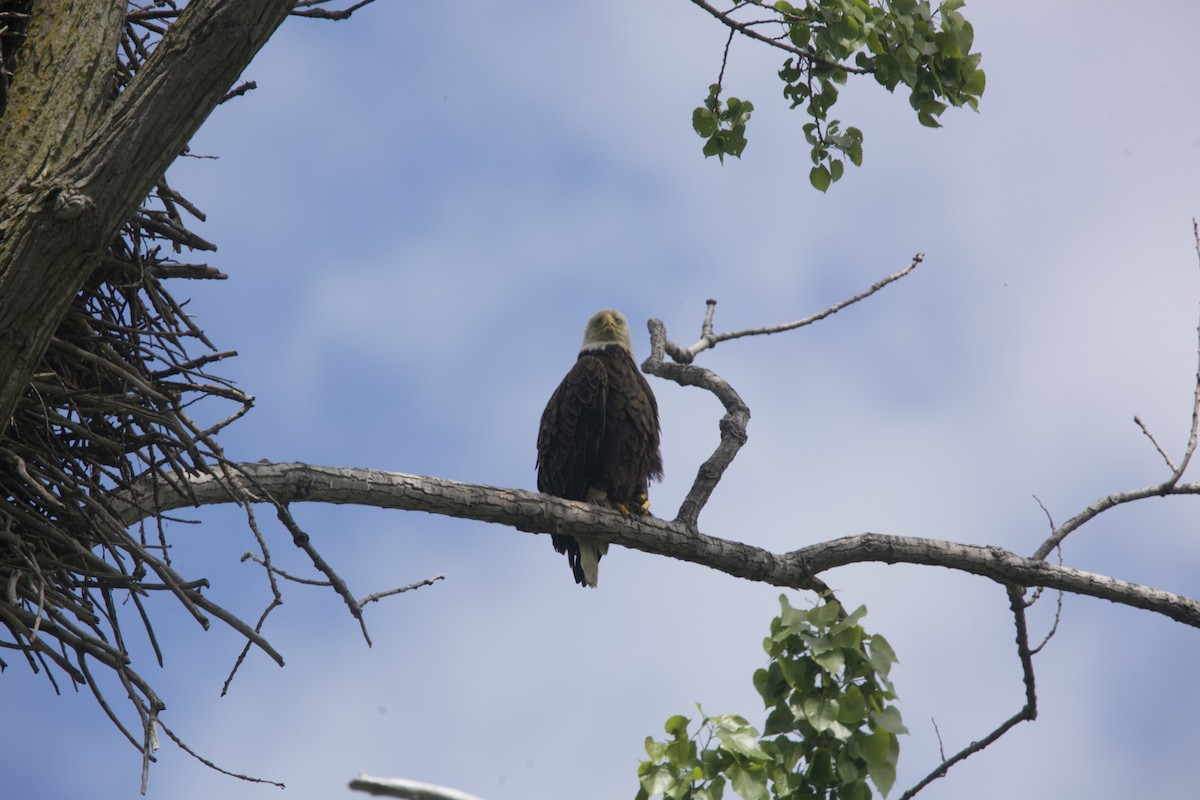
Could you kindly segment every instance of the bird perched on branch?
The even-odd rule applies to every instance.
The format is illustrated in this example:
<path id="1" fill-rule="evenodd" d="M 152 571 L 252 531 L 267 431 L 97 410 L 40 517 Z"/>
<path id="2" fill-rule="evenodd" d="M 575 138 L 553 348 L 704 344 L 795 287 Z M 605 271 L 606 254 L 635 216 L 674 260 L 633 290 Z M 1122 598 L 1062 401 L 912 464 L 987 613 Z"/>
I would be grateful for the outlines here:
<path id="1" fill-rule="evenodd" d="M 635 363 L 631 334 L 625 316 L 616 309 L 603 309 L 589 318 L 578 359 L 552 395 L 542 415 L 537 443 L 538 491 L 555 496 L 614 508 L 626 515 L 645 514 L 649 509 L 648 482 L 663 477 L 658 410 L 653 392 Z M 577 583 L 595 588 L 599 561 L 609 544 L 552 533 L 553 547 L 567 556 Z"/>

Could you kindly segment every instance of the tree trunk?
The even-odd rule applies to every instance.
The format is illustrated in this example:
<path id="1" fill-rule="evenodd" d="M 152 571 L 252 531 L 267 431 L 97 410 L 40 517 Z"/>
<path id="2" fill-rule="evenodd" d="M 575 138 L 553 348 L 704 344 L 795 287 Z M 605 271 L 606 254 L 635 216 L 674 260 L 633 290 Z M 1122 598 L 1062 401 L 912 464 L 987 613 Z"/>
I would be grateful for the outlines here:
<path id="1" fill-rule="evenodd" d="M 124 2 L 41 0 L 35 3 L 0 129 L 0 373 L 0 428 L 4 428 L 70 303 L 106 248 L 258 51 L 288 15 L 293 0 L 195 0 L 180 15 L 126 89 L 106 110 L 102 107 L 113 91 L 117 43 L 123 26 Z"/>

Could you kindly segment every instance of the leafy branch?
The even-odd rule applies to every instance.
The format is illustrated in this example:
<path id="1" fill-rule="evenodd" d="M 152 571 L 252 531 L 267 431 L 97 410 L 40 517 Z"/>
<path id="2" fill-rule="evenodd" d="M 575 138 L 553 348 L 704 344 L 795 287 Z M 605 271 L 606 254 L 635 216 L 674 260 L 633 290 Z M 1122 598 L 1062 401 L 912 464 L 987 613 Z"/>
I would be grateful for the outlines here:
<path id="1" fill-rule="evenodd" d="M 722 78 L 728 61 L 732 38 L 737 34 L 789 54 L 777 74 L 784 84 L 783 95 L 792 108 L 802 108 L 811 119 L 802 127 L 813 165 L 809 175 L 810 183 L 822 193 L 843 176 L 846 161 L 860 167 L 863 156 L 862 130 L 829 116 L 849 75 L 870 74 L 891 93 L 902 84 L 909 89 L 909 101 L 921 125 L 940 128 L 939 118 L 946 108 L 967 106 L 976 111 L 986 83 L 979 53 L 972 52 L 974 29 L 960 12 L 965 0 L 946 0 L 935 7 L 927 0 L 811 0 L 800 6 L 784 0 L 771 4 L 749 0 L 734 0 L 726 12 L 703 0 L 691 0 L 731 30 L 720 64 Z M 722 79 L 717 80 L 702 106 L 693 111 L 693 129 L 705 139 L 704 156 L 740 156 L 746 146 L 745 127 L 753 104 L 731 97 L 721 108 Z"/>
<path id="2" fill-rule="evenodd" d="M 727 785 L 745 800 L 766 800 L 770 797 L 821 800 L 866 800 L 872 796 L 868 781 L 885 796 L 894 785 L 899 751 L 898 735 L 905 733 L 888 674 L 897 657 L 881 635 L 867 633 L 859 622 L 866 612 L 865 606 L 847 615 L 835 599 L 806 611 L 794 608 L 781 594 L 781 613 L 772 622 L 763 646 L 770 658 L 768 666 L 754 672 L 754 684 L 768 711 L 762 734 L 739 715 L 703 716 L 696 731 L 688 733 L 689 720 L 677 714 L 666 721 L 667 742 L 646 738 L 645 749 L 650 758 L 640 764 L 638 800 L 660 795 L 673 800 L 720 800 Z"/>

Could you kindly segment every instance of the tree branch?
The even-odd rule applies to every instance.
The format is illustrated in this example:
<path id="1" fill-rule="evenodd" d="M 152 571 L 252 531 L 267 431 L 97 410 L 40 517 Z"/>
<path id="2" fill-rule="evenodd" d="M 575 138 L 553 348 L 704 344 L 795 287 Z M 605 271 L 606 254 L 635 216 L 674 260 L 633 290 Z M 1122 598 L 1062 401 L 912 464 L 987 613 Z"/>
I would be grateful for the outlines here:
<path id="1" fill-rule="evenodd" d="M 360 773 L 358 778 L 349 783 L 349 789 L 373 795 L 403 798 L 407 800 L 480 800 L 480 798 L 452 788 L 405 779 L 376 777 Z"/>
<path id="2" fill-rule="evenodd" d="M 776 325 L 717 334 L 713 332 L 712 320 L 717 300 L 708 299 L 706 315 L 702 328 L 701 338 L 686 349 L 672 343 L 667 345 L 666 352 L 679 362 L 690 364 L 699 353 L 712 348 L 721 342 L 744 337 L 779 333 L 797 329 L 809 325 L 833 315 L 843 309 L 871 296 L 890 284 L 905 277 L 924 261 L 924 253 L 916 253 L 906 267 L 881 279 L 867 289 L 851 297 L 834 304 L 822 311 L 796 321 Z"/>
<path id="3" fill-rule="evenodd" d="M 663 361 L 663 355 L 670 343 L 666 336 L 665 327 L 659 319 L 653 319 L 648 322 L 651 338 L 651 355 L 642 365 L 643 371 L 678 383 L 683 386 L 695 386 L 712 392 L 727 409 L 719 424 L 721 439 L 717 449 L 700 467 L 696 478 L 676 517 L 676 522 L 691 529 L 696 529 L 699 514 L 734 457 L 747 440 L 747 427 L 750 416 L 749 408 L 729 383 L 712 371 L 685 363 L 670 364 Z M 715 302 L 710 300 L 708 321 Z"/>
<path id="4" fill-rule="evenodd" d="M 643 371 L 685 386 L 695 386 L 712 392 L 727 410 L 719 424 L 721 439 L 716 451 L 701 465 L 695 480 L 676 517 L 676 523 L 695 529 L 699 515 L 727 468 L 746 441 L 750 410 L 730 384 L 713 371 L 691 365 L 696 355 L 721 341 L 755 335 L 767 335 L 801 328 L 825 318 L 876 293 L 886 286 L 906 276 L 922 262 L 924 256 L 918 252 L 905 268 L 880 280 L 864 291 L 798 321 L 775 326 L 718 334 L 714 333 L 713 320 L 717 300 L 707 299 L 700 340 L 686 349 L 668 339 L 662 320 L 651 319 L 648 324 L 651 341 L 651 354 L 642 365 Z M 664 355 L 670 355 L 677 363 L 669 364 L 664 361 Z"/>
<path id="5" fill-rule="evenodd" d="M 251 501 L 287 503 L 314 502 L 361 505 L 419 511 L 510 526 L 527 533 L 558 533 L 608 542 L 705 566 L 739 578 L 803 590 L 814 577 L 832 568 L 863 562 L 904 563 L 943 567 L 984 577 L 1003 585 L 1044 586 L 1147 610 L 1193 627 L 1200 627 L 1200 602 L 1187 596 L 1018 555 L 998 547 L 984 547 L 939 540 L 866 533 L 825 541 L 783 554 L 701 533 L 686 524 L 649 517 L 625 518 L 616 511 L 527 491 L 383 471 L 289 463 L 256 462 L 233 465 L 248 481 Z M 177 508 L 240 501 L 225 483 L 209 475 L 194 474 L 184 486 L 142 480 L 114 497 L 114 504 L 127 524 Z M 1200 494 L 1200 483 L 1175 486 L 1175 493 Z"/>
<path id="6" fill-rule="evenodd" d="M 1018 588 L 1010 585 L 1007 589 L 1010 605 L 1015 621 L 1018 656 L 1021 662 L 1026 699 L 1023 708 L 983 738 L 973 742 L 955 755 L 944 759 L 942 763 L 919 782 L 901 795 L 900 800 L 909 800 L 934 780 L 944 777 L 950 768 L 974 754 L 988 747 L 1021 722 L 1035 720 L 1037 716 L 1037 703 L 1031 651 L 1029 645 L 1023 594 Z"/>
<path id="7" fill-rule="evenodd" d="M 704 10 L 732 30 L 773 47 L 796 55 L 811 63 L 847 73 L 858 74 L 869 74 L 871 70 L 855 67 L 823 57 L 811 50 L 798 48 L 786 41 L 765 36 L 752 29 L 750 23 L 744 23 L 721 11 L 703 0 L 690 0 L 696 5 Z M 777 13 L 772 7 L 770 10 Z"/>

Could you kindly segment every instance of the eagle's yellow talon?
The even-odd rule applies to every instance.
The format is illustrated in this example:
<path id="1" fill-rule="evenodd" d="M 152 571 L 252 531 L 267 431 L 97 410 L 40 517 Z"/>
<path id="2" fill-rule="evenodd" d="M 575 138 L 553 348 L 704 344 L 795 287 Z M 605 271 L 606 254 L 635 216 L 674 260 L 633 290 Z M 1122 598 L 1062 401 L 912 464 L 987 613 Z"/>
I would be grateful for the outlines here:
<path id="1" fill-rule="evenodd" d="M 615 509 L 619 511 L 622 515 L 622 516 L 627 518 L 631 516 L 631 513 L 629 507 L 623 503 L 614 504 Z"/>

